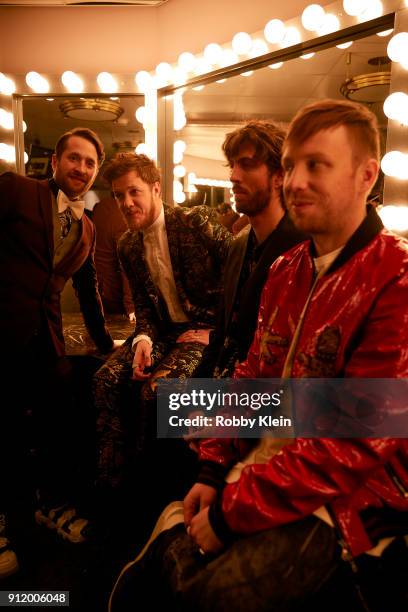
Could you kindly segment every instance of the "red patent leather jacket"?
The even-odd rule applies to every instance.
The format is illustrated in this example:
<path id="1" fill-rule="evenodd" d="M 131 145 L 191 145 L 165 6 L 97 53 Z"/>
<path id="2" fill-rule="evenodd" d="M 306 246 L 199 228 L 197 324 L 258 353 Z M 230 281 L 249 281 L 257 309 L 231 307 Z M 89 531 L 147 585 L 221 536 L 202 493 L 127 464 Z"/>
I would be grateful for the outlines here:
<path id="1" fill-rule="evenodd" d="M 266 463 L 245 465 L 237 481 L 226 484 L 221 500 L 210 509 L 210 521 L 219 538 L 226 539 L 228 532 L 249 534 L 303 518 L 325 505 L 335 520 L 351 553 L 357 555 L 372 548 L 376 540 L 374 531 L 367 528 L 367 517 L 377 525 L 385 508 L 398 515 L 398 524 L 408 520 L 408 440 L 404 438 L 352 439 L 303 438 L 292 441 Z M 317 377 L 408 378 L 408 242 L 383 229 L 375 210 L 371 209 L 363 223 L 316 286 L 305 314 L 291 370 L 291 377 Z M 234 376 L 238 378 L 279 378 L 299 318 L 313 283 L 313 262 L 310 254 L 311 244 L 307 242 L 293 248 L 274 263 L 263 291 L 256 333 L 246 361 L 237 367 Z M 226 469 L 244 456 L 248 449 L 246 440 L 207 439 L 200 442 L 199 455 L 205 469 L 212 465 Z M 198 481 L 210 483 L 205 477 Z"/>

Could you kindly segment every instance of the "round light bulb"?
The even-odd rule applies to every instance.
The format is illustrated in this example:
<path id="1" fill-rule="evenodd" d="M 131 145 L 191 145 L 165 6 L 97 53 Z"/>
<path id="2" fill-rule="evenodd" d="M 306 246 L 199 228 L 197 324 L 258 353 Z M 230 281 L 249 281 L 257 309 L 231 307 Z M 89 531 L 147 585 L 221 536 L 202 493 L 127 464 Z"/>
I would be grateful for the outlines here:
<path id="1" fill-rule="evenodd" d="M 297 44 L 301 42 L 301 35 L 299 30 L 295 27 L 291 26 L 286 29 L 285 35 L 281 44 L 282 47 L 289 47 Z"/>
<path id="2" fill-rule="evenodd" d="M 110 73 L 106 72 L 100 72 L 97 77 L 97 82 L 99 87 L 102 92 L 107 93 L 116 93 L 118 89 L 118 85 L 116 80 Z"/>
<path id="3" fill-rule="evenodd" d="M 136 73 L 135 78 L 135 82 L 138 88 L 142 93 L 146 92 L 152 85 L 152 78 L 149 72 L 145 71 L 146 70 L 141 70 Z"/>
<path id="4" fill-rule="evenodd" d="M 240 32 L 235 34 L 232 40 L 232 49 L 239 55 L 244 55 L 249 53 L 252 47 L 252 38 L 248 33 L 244 32 Z"/>
<path id="5" fill-rule="evenodd" d="M 353 41 L 351 41 L 337 45 L 336 46 L 337 48 L 342 49 L 346 49 L 353 45 Z"/>
<path id="6" fill-rule="evenodd" d="M 175 194 L 174 200 L 177 204 L 181 204 L 185 202 L 186 198 L 186 196 L 184 192 L 177 192 L 179 193 Z"/>
<path id="7" fill-rule="evenodd" d="M 24 134 L 27 130 L 27 126 L 28 127 L 26 122 L 23 120 L 22 124 L 23 128 L 23 132 Z"/>
<path id="8" fill-rule="evenodd" d="M 6 144 L 7 143 L 0 143 L 0 159 L 4 160 L 8 163 L 15 163 L 16 158 L 15 155 L 15 150 L 14 146 Z"/>
<path id="9" fill-rule="evenodd" d="M 183 165 L 179 164 L 175 166 L 173 170 L 174 176 L 178 177 L 176 178 L 181 178 L 185 176 L 186 172 L 186 168 Z"/>
<path id="10" fill-rule="evenodd" d="M 135 113 L 135 116 L 138 122 L 142 124 L 144 124 L 146 117 L 146 108 L 143 106 L 139 106 L 141 107 L 138 107 Z"/>
<path id="11" fill-rule="evenodd" d="M 278 62 L 273 64 L 272 64 L 268 66 L 270 68 L 274 70 L 280 69 L 283 64 L 283 62 Z"/>
<path id="12" fill-rule="evenodd" d="M 364 12 L 367 8 L 371 0 L 343 0 L 343 6 L 344 10 L 348 15 L 353 16 L 357 16 Z"/>
<path id="13" fill-rule="evenodd" d="M 166 82 L 171 80 L 173 75 L 173 71 L 172 67 L 169 63 L 165 62 L 160 62 L 156 67 L 155 72 L 158 78 L 161 80 Z"/>
<path id="14" fill-rule="evenodd" d="M 393 31 L 393 28 L 377 33 L 377 36 L 382 37 L 386 37 L 390 35 Z"/>
<path id="15" fill-rule="evenodd" d="M 27 164 L 29 158 L 27 153 L 28 152 L 24 151 L 24 164 Z"/>
<path id="16" fill-rule="evenodd" d="M 299 56 L 302 58 L 300 59 L 306 60 L 311 58 L 316 54 L 313 52 Z"/>
<path id="17" fill-rule="evenodd" d="M 404 180 L 408 179 L 408 155 L 403 153 L 399 151 L 390 151 L 384 155 L 381 161 L 381 167 L 385 175 Z"/>
<path id="18" fill-rule="evenodd" d="M 222 53 L 223 52 L 222 48 L 219 44 L 215 43 L 209 43 L 204 50 L 203 55 L 206 61 L 213 65 L 217 64 L 221 61 Z"/>
<path id="19" fill-rule="evenodd" d="M 4 109 L 0 108 L 0 125 L 3 129 L 8 130 L 12 130 L 14 129 L 14 125 L 13 114 L 9 112 Z"/>
<path id="20" fill-rule="evenodd" d="M 267 23 L 264 29 L 264 35 L 267 41 L 272 44 L 277 44 L 281 43 L 285 35 L 286 28 L 284 24 L 281 20 L 277 19 L 273 19 Z"/>
<path id="21" fill-rule="evenodd" d="M 324 9 L 318 4 L 312 4 L 307 7 L 303 11 L 301 19 L 303 27 L 307 30 L 312 31 L 317 31 L 323 24 L 325 13 Z"/>
<path id="22" fill-rule="evenodd" d="M 135 153 L 139 155 L 143 154 L 148 156 L 149 154 L 148 148 L 146 144 L 142 142 L 137 145 L 135 149 Z"/>
<path id="23" fill-rule="evenodd" d="M 26 76 L 26 81 L 27 85 L 37 93 L 47 93 L 49 90 L 49 84 L 47 80 L 38 73 L 34 71 L 30 71 Z"/>
<path id="24" fill-rule="evenodd" d="M 408 32 L 400 32 L 393 36 L 390 40 L 387 47 L 387 53 L 389 57 L 392 61 L 397 62 L 405 61 L 408 56 Z"/>
<path id="25" fill-rule="evenodd" d="M 193 70 L 195 66 L 196 60 L 195 56 L 190 52 L 184 52 L 179 55 L 178 60 L 178 66 L 183 70 L 187 72 L 189 72 Z"/>
<path id="26" fill-rule="evenodd" d="M 391 231 L 404 232 L 408 231 L 408 206 L 385 205 L 381 207 L 379 211 L 379 215 L 384 225 L 387 229 Z"/>
<path id="27" fill-rule="evenodd" d="M 261 56 L 265 54 L 269 51 L 267 43 L 263 40 L 261 39 L 255 39 L 253 42 L 252 48 L 249 54 L 249 57 L 253 58 Z"/>
<path id="28" fill-rule="evenodd" d="M 221 67 L 225 67 L 233 65 L 239 61 L 239 58 L 236 52 L 231 49 L 224 49 L 223 54 L 221 60 Z"/>
<path id="29" fill-rule="evenodd" d="M 370 0 L 370 2 L 366 8 L 362 13 L 358 15 L 358 20 L 361 22 L 371 20 L 380 17 L 383 13 L 383 6 L 381 0 Z"/>
<path id="30" fill-rule="evenodd" d="M 241 76 L 246 77 L 248 77 L 252 75 L 254 71 L 247 71 L 242 73 L 241 72 Z"/>
<path id="31" fill-rule="evenodd" d="M 183 191 L 183 186 L 179 179 L 175 179 L 173 182 L 173 194 L 179 193 L 179 192 Z"/>
<path id="32" fill-rule="evenodd" d="M 397 120 L 402 117 L 408 113 L 408 95 L 402 92 L 394 92 L 388 96 L 384 102 L 383 110 L 386 116 L 391 119 Z"/>
<path id="33" fill-rule="evenodd" d="M 81 78 L 76 74 L 72 71 L 65 71 L 61 77 L 61 81 L 68 91 L 72 93 L 82 93 L 84 89 L 84 84 Z"/>
<path id="34" fill-rule="evenodd" d="M 186 145 L 185 141 L 179 139 L 174 142 L 174 149 L 179 151 L 183 154 L 186 150 Z"/>
<path id="35" fill-rule="evenodd" d="M 321 26 L 318 30 L 318 35 L 321 36 L 326 35 L 339 30 L 340 28 L 340 22 L 336 15 L 330 13 L 326 13 L 323 22 Z"/>
<path id="36" fill-rule="evenodd" d="M 197 58 L 196 64 L 194 70 L 195 75 L 200 75 L 205 74 L 212 71 L 212 65 L 203 57 L 198 59 Z"/>
<path id="37" fill-rule="evenodd" d="M 15 84 L 13 80 L 7 77 L 2 73 L 0 71 L 0 93 L 4 95 L 10 96 L 11 95 L 15 92 L 16 88 Z"/>

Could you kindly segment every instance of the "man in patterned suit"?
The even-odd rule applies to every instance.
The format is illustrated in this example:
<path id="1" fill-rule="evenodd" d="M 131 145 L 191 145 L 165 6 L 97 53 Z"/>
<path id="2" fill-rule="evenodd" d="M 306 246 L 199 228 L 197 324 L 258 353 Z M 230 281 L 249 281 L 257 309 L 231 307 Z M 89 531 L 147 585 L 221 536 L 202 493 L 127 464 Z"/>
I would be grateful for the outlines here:
<path id="1" fill-rule="evenodd" d="M 125 436 L 130 431 L 129 448 L 138 453 L 153 444 L 149 438 L 155 438 L 155 396 L 157 378 L 190 377 L 198 363 L 215 322 L 215 311 L 220 297 L 222 269 L 232 237 L 228 230 L 217 223 L 216 210 L 203 206 L 188 209 L 164 205 L 161 196 L 160 173 L 153 161 L 144 155 L 126 153 L 117 155 L 103 175 L 109 181 L 130 230 L 122 236 L 118 246 L 120 261 L 130 283 L 134 302 L 136 319 L 135 332 L 109 361 L 100 369 L 95 378 L 95 392 L 100 440 L 100 453 L 99 464 L 101 481 L 110 485 L 118 483 L 123 475 Z M 128 402 L 135 407 L 125 418 L 131 421 L 126 423 L 124 415 L 130 411 L 120 411 L 127 390 L 131 390 Z M 136 407 L 134 398 L 140 390 L 140 402 Z M 138 389 L 130 388 L 132 380 L 139 382 Z"/>
<path id="2" fill-rule="evenodd" d="M 0 271 L 0 332 L 4 348 L 0 360 L 3 396 L 14 399 L 2 403 L 2 440 L 0 446 L 1 484 L 1 501 L 13 511 L 26 493 L 27 469 L 33 462 L 26 457 L 29 450 L 35 448 L 37 455 L 35 483 L 40 489 L 42 510 L 37 512 L 37 520 L 58 529 L 64 525 L 64 504 L 77 486 L 75 466 L 81 461 L 77 453 L 84 427 L 83 418 L 75 414 L 75 404 L 72 400 L 73 384 L 70 364 L 65 357 L 60 300 L 61 293 L 67 280 L 72 277 L 87 328 L 94 342 L 103 353 L 111 351 L 114 345 L 105 323 L 97 285 L 93 256 L 96 230 L 84 212 L 84 202 L 80 199 L 93 184 L 104 157 L 103 145 L 96 133 L 85 128 L 78 128 L 62 135 L 58 141 L 52 161 L 54 176 L 48 181 L 39 181 L 9 172 L 0 176 L 0 238 L 1 244 Z M 69 530 L 60 534 L 71 540 Z M 60 520 L 57 527 L 57 506 Z"/>

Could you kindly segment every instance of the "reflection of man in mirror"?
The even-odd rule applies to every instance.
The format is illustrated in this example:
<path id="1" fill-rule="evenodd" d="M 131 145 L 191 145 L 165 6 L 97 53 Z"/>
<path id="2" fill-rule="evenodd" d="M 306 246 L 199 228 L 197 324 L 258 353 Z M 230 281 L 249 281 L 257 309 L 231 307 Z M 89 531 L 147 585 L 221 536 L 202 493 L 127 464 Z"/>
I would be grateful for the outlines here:
<path id="1" fill-rule="evenodd" d="M 143 447 L 147 427 L 151 427 L 151 436 L 155 437 L 155 404 L 157 379 L 168 377 L 174 378 L 190 376 L 198 363 L 215 322 L 215 312 L 222 289 L 220 280 L 232 235 L 217 220 L 216 210 L 201 205 L 190 209 L 168 206 L 162 202 L 160 173 L 154 162 L 144 155 L 125 153 L 116 155 L 103 175 L 111 184 L 113 193 L 130 228 L 119 241 L 118 250 L 121 263 L 130 283 L 135 309 L 136 323 L 135 332 L 114 356 L 100 369 L 95 378 L 96 399 L 102 448 L 100 462 L 101 476 L 112 483 L 115 479 L 115 470 L 123 456 L 123 425 L 120 421 L 120 405 L 132 379 L 142 384 L 139 406 L 134 406 L 138 390 L 131 388 L 129 403 L 139 431 L 138 440 L 139 447 Z M 136 446 L 135 434 L 130 444 Z"/>
<path id="2" fill-rule="evenodd" d="M 21 499 L 20 490 L 27 481 L 24 475 L 28 473 L 25 458 L 30 448 L 36 448 L 39 466 L 36 484 L 39 488 L 41 509 L 37 513 L 37 520 L 51 527 L 56 527 L 55 511 L 58 507 L 59 526 L 63 527 L 66 517 L 76 514 L 63 505 L 73 493 L 78 475 L 74 449 L 80 447 L 81 418 L 75 414 L 72 398 L 73 387 L 70 365 L 65 357 L 60 301 L 61 293 L 67 280 L 72 277 L 87 329 L 98 348 L 105 353 L 113 349 L 113 341 L 106 327 L 97 286 L 93 256 L 95 232 L 92 222 L 83 213 L 84 205 L 81 199 L 93 183 L 104 157 L 103 146 L 96 133 L 84 128 L 77 128 L 61 136 L 57 143 L 52 160 L 54 174 L 52 179 L 39 181 L 9 172 L 0 177 L 1 255 L 0 278 L 0 334 L 5 348 L 2 352 L 1 372 L 5 382 L 2 391 L 10 400 L 2 405 L 2 441 L 0 445 L 1 496 L 11 507 L 15 499 Z M 61 534 L 70 540 L 75 521 L 71 521 L 71 526 Z M 78 532 L 73 538 L 81 539 Z"/>
<path id="3" fill-rule="evenodd" d="M 230 167 L 230 179 L 232 183 L 237 212 L 245 214 L 248 218 L 249 224 L 236 239 L 231 246 L 224 273 L 224 293 L 216 328 L 204 352 L 202 361 L 194 375 L 199 378 L 231 376 L 237 362 L 245 360 L 255 329 L 261 293 L 270 266 L 277 257 L 305 238 L 303 234 L 295 228 L 284 206 L 282 194 L 283 172 L 281 166 L 281 155 L 285 132 L 279 125 L 272 122 L 254 120 L 228 134 L 223 144 L 223 150 Z"/>
<path id="4" fill-rule="evenodd" d="M 129 565 L 123 577 L 121 596 L 129 602 L 131 589 L 142 599 L 149 575 L 160 576 L 182 608 L 199 610 L 222 609 L 268 610 L 327 609 L 334 609 L 402 610 L 406 601 L 406 572 L 408 552 L 404 538 L 408 531 L 408 440 L 404 438 L 338 438 L 334 437 L 292 439 L 277 453 L 255 463 L 251 457 L 244 458 L 246 440 L 204 440 L 199 449 L 207 480 L 195 484 L 184 504 L 184 519 L 190 530 L 188 535 L 182 522 L 157 537 L 140 562 Z M 330 377 L 401 378 L 408 377 L 408 244 L 404 239 L 384 229 L 375 210 L 365 203 L 377 176 L 379 164 L 378 128 L 375 116 L 367 108 L 347 101 L 321 100 L 301 109 L 292 121 L 283 147 L 284 189 L 288 211 L 296 227 L 312 236 L 281 257 L 272 265 L 263 291 L 256 332 L 246 361 L 236 368 L 235 378 L 302 378 L 315 376 L 308 368 L 321 344 L 321 336 L 329 329 L 330 350 L 319 354 L 319 359 L 329 358 L 330 368 L 325 370 Z M 234 461 L 241 461 L 223 486 L 221 479 Z M 205 553 L 216 554 L 200 559 L 198 547 Z M 268 360 L 262 349 L 267 346 Z"/>

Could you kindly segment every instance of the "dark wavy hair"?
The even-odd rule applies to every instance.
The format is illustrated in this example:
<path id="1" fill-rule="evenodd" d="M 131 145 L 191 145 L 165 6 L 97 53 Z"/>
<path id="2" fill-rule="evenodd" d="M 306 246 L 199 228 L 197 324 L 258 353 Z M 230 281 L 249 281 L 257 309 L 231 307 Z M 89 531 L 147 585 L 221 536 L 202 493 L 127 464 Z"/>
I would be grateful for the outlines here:
<path id="1" fill-rule="evenodd" d="M 124 153 L 119 153 L 107 163 L 102 176 L 110 183 L 131 171 L 135 171 L 138 176 L 146 183 L 151 185 L 157 182 L 161 183 L 161 174 L 155 162 L 147 156 L 143 154 L 138 154 L 126 152 Z"/>

